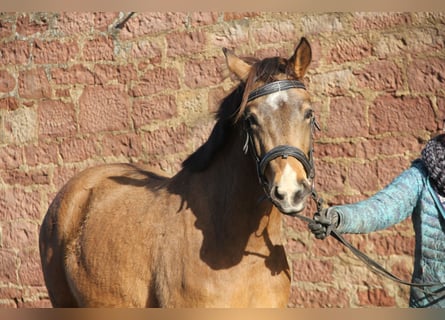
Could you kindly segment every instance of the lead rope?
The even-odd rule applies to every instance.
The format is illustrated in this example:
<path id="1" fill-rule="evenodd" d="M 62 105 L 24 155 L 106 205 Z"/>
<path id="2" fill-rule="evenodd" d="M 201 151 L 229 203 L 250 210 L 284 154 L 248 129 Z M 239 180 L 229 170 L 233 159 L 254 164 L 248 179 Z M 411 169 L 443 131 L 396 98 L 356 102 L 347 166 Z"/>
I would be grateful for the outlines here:
<path id="1" fill-rule="evenodd" d="M 440 282 L 432 283 L 414 283 L 407 281 L 401 279 L 392 273 L 387 270 L 382 266 L 371 258 L 359 250 L 355 247 L 342 236 L 336 229 L 331 227 L 330 233 L 334 238 L 345 246 L 360 260 L 364 263 L 366 267 L 376 274 L 383 276 L 391 280 L 404 285 L 420 288 L 425 294 L 430 295 L 438 294 L 438 293 L 427 291 L 422 287 L 444 286 L 445 284 Z M 317 214 L 322 210 L 323 203 L 323 199 L 319 197 L 314 187 L 312 189 L 312 198 L 315 202 L 317 207 Z M 297 213 L 291 215 L 300 219 L 308 223 L 314 222 L 315 220 Z"/>

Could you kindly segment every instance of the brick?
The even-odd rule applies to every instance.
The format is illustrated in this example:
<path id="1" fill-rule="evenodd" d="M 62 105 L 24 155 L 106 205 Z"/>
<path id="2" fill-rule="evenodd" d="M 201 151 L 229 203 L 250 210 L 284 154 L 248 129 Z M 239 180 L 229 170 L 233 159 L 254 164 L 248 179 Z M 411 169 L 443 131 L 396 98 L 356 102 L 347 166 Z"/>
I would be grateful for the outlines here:
<path id="1" fill-rule="evenodd" d="M 137 129 L 144 125 L 149 124 L 155 120 L 165 120 L 170 119 L 177 115 L 177 107 L 176 102 L 174 96 L 168 95 L 159 95 L 161 96 L 156 96 L 151 99 L 136 100 L 133 105 L 133 110 L 132 119 L 134 124 Z"/>
<path id="2" fill-rule="evenodd" d="M 193 89 L 205 87 L 213 85 L 220 83 L 223 79 L 221 74 L 225 65 L 223 58 L 218 57 L 202 61 L 203 60 L 193 60 L 189 62 L 185 65 L 185 83 L 188 87 Z"/>
<path id="3" fill-rule="evenodd" d="M 432 52 L 435 52 L 443 50 L 445 45 L 443 41 L 443 37 L 440 32 L 434 28 L 420 28 L 411 31 L 409 36 L 404 38 L 406 42 L 406 46 L 410 49 L 409 51 L 411 55 L 417 54 L 424 53 L 428 54 Z"/>
<path id="4" fill-rule="evenodd" d="M 36 111 L 34 109 L 26 108 L 18 108 L 17 110 L 11 111 L 6 114 L 4 118 L 5 128 L 5 137 L 8 142 L 12 144 L 20 144 L 36 140 L 38 128 Z"/>
<path id="5" fill-rule="evenodd" d="M 283 48 L 276 48 L 271 47 L 267 48 L 263 48 L 256 51 L 255 52 L 253 56 L 259 59 L 262 59 L 270 57 L 290 57 L 291 53 L 289 52 L 291 51 L 286 48 L 282 47 Z"/>
<path id="6" fill-rule="evenodd" d="M 67 36 L 91 32 L 94 28 L 95 23 L 94 18 L 94 13 L 90 12 L 63 12 L 58 15 L 56 22 L 55 30 L 59 32 L 63 35 Z"/>
<path id="7" fill-rule="evenodd" d="M 92 139 L 72 138 L 66 138 L 60 145 L 60 156 L 64 162 L 74 162 L 83 161 L 93 157 L 99 153 L 96 146 L 96 142 Z"/>
<path id="8" fill-rule="evenodd" d="M 166 127 L 144 134 L 144 138 L 147 150 L 147 154 L 152 155 L 166 155 L 180 152 L 184 152 L 186 149 L 185 145 L 188 140 L 187 127 L 183 124 L 176 127 Z"/>
<path id="9" fill-rule="evenodd" d="M 377 166 L 375 162 L 367 162 L 363 163 L 352 163 L 348 166 L 347 179 L 346 180 L 352 189 L 360 193 L 364 193 L 377 190 L 379 186 L 375 177 L 377 176 Z M 367 176 L 369 178 L 363 178 Z"/>
<path id="10" fill-rule="evenodd" d="M 52 305 L 49 299 L 45 299 L 37 298 L 34 300 L 29 300 L 23 301 L 19 300 L 17 306 L 19 308 L 34 308 L 32 309 L 41 308 L 52 308 Z"/>
<path id="11" fill-rule="evenodd" d="M 129 121 L 128 116 L 130 103 L 129 98 L 123 86 L 119 86 L 89 86 L 85 88 L 79 100 L 80 111 L 79 114 L 79 122 L 81 132 L 94 132 L 120 130 L 125 129 L 129 127 Z"/>
<path id="12" fill-rule="evenodd" d="M 27 249 L 23 249 L 19 252 L 18 257 L 20 260 L 20 265 L 18 269 L 18 276 L 19 280 L 22 285 L 33 286 L 43 286 L 44 284 L 43 274 L 41 269 L 41 265 L 39 251 L 36 241 L 36 245 L 32 248 Z"/>
<path id="13" fill-rule="evenodd" d="M 2 297 L 2 299 L 12 299 L 21 298 L 23 295 L 23 291 L 21 288 L 13 287 L 0 287 L 0 297 Z"/>
<path id="14" fill-rule="evenodd" d="M 356 152 L 354 156 L 364 159 L 372 159 L 379 156 L 403 155 L 409 151 L 414 151 L 418 150 L 420 153 L 421 146 L 418 139 L 414 136 L 410 135 L 411 136 L 393 136 L 383 137 L 380 139 L 368 139 L 361 141 L 357 145 Z"/>
<path id="15" fill-rule="evenodd" d="M 38 169 L 30 169 L 25 171 L 23 170 L 10 170 L 6 171 L 1 175 L 6 184 L 13 185 L 29 186 L 34 185 L 49 185 L 49 176 L 48 169 L 44 168 L 40 168 Z"/>
<path id="16" fill-rule="evenodd" d="M 436 127 L 436 124 L 434 120 L 434 113 L 430 102 L 427 98 L 405 96 L 399 97 L 395 97 L 391 95 L 382 95 L 374 100 L 374 102 L 369 109 L 369 114 L 370 134 L 380 134 L 386 132 L 415 132 L 418 130 L 429 130 Z"/>
<path id="17" fill-rule="evenodd" d="M 0 93 L 8 93 L 15 89 L 16 83 L 15 78 L 8 72 L 5 70 L 0 70 Z"/>
<path id="18" fill-rule="evenodd" d="M 110 61 L 114 60 L 114 46 L 112 38 L 103 36 L 87 41 L 84 45 L 83 52 L 83 56 L 85 60 L 90 61 Z"/>
<path id="19" fill-rule="evenodd" d="M 217 22 L 218 17 L 218 13 L 216 12 L 191 12 L 189 16 L 190 23 L 192 27 L 204 26 L 214 24 Z"/>
<path id="20" fill-rule="evenodd" d="M 136 97 L 147 96 L 169 89 L 179 89 L 179 75 L 176 69 L 168 68 L 157 68 L 147 71 L 141 78 L 142 82 L 136 83 L 132 88 L 131 92 L 132 96 Z"/>
<path id="21" fill-rule="evenodd" d="M 19 72 L 19 85 L 18 90 L 20 97 L 25 98 L 32 99 L 49 98 L 51 95 L 51 90 L 49 82 L 45 72 L 43 68 L 36 68 L 30 70 Z"/>
<path id="22" fill-rule="evenodd" d="M 380 37 L 376 42 L 373 47 L 373 54 L 381 59 L 391 59 L 402 55 L 406 55 L 407 51 L 411 52 L 411 47 L 407 46 L 406 38 L 411 36 L 409 35 L 393 34 L 389 34 L 382 37 Z"/>
<path id="23" fill-rule="evenodd" d="M 48 30 L 49 26 L 49 21 L 50 17 L 44 13 L 28 13 L 24 14 L 20 14 L 17 19 L 16 26 L 16 30 L 18 34 L 28 36 L 38 33 L 43 33 Z"/>
<path id="24" fill-rule="evenodd" d="M 39 190 L 33 191 L 26 191 L 22 188 L 12 188 L 10 189 L 0 190 L 0 209 L 2 221 L 8 221 L 20 219 L 40 219 L 42 194 Z"/>
<path id="25" fill-rule="evenodd" d="M 317 142 L 315 143 L 314 150 L 315 157 L 319 158 L 328 157 L 334 158 L 353 157 L 357 157 L 359 154 L 359 144 L 356 142 L 349 141 L 345 142 L 325 143 Z"/>
<path id="26" fill-rule="evenodd" d="M 107 31 L 108 27 L 118 18 L 119 14 L 118 12 L 94 12 L 93 15 L 94 29 L 101 31 Z"/>
<path id="27" fill-rule="evenodd" d="M 41 141 L 35 145 L 28 145 L 24 146 L 24 152 L 27 166 L 36 166 L 44 164 L 58 164 L 58 145 L 50 143 L 47 144 Z"/>
<path id="28" fill-rule="evenodd" d="M 294 261 L 293 266 L 293 277 L 294 281 L 324 282 L 332 282 L 333 276 L 332 277 L 334 266 L 333 268 L 332 262 L 312 259 L 308 259 L 304 261 Z"/>
<path id="29" fill-rule="evenodd" d="M 441 97 L 437 97 L 437 106 L 438 106 L 436 114 L 436 119 L 438 119 L 437 124 L 436 130 L 439 131 L 444 131 L 445 133 L 445 98 Z"/>
<path id="30" fill-rule="evenodd" d="M 316 257 L 335 257 L 339 255 L 340 253 L 344 253 L 348 252 L 348 249 L 332 237 L 331 236 L 325 239 L 321 240 L 316 239 L 311 233 L 314 242 L 311 251 L 314 255 Z"/>
<path id="31" fill-rule="evenodd" d="M 405 261 L 401 260 L 396 262 L 391 266 L 391 272 L 398 277 L 406 281 L 411 281 L 412 274 L 413 270 L 413 267 L 411 261 L 408 263 Z M 410 256 L 413 257 L 414 255 L 414 246 L 412 246 Z"/>
<path id="32" fill-rule="evenodd" d="M 38 242 L 38 228 L 35 223 L 26 221 L 16 220 L 17 221 L 12 221 L 3 225 L 3 247 L 7 249 L 16 249 L 20 248 L 22 249 L 31 247 L 35 246 Z"/>
<path id="33" fill-rule="evenodd" d="M 142 145 L 141 136 L 134 134 L 127 134 L 125 135 L 105 135 L 101 143 L 101 154 L 104 156 L 124 156 L 128 158 L 132 157 L 136 157 L 142 155 Z"/>
<path id="34" fill-rule="evenodd" d="M 0 54 L 1 60 L 0 65 L 21 65 L 25 64 L 29 61 L 30 57 L 30 49 L 31 45 L 28 41 L 20 40 L 14 40 L 9 42 L 3 43 L 0 47 Z"/>
<path id="35" fill-rule="evenodd" d="M 187 19 L 187 14 L 179 12 L 174 13 L 170 12 L 148 12 L 144 13 L 138 13 L 129 19 L 119 34 L 121 39 L 126 40 L 137 38 L 143 36 L 151 36 L 172 30 L 177 30 L 182 28 L 185 26 Z"/>
<path id="36" fill-rule="evenodd" d="M 200 30 L 190 32 L 175 32 L 171 33 L 166 36 L 167 44 L 167 57 L 187 56 L 204 51 L 207 44 L 207 38 L 205 33 Z"/>
<path id="37" fill-rule="evenodd" d="M 0 38 L 5 39 L 11 37 L 13 34 L 13 27 L 14 23 L 11 21 L 6 21 L 8 20 L 4 18 L 0 20 Z"/>
<path id="38" fill-rule="evenodd" d="M 53 81 L 57 84 L 61 85 L 74 84 L 78 84 L 91 85 L 95 83 L 95 74 L 86 67 L 82 65 L 77 65 L 77 64 L 66 68 L 62 67 L 63 68 L 51 68 L 51 77 Z"/>
<path id="39" fill-rule="evenodd" d="M 60 63 L 67 62 L 74 60 L 77 55 L 79 50 L 76 42 L 72 41 L 66 41 L 66 42 L 58 40 L 48 41 L 43 41 L 36 39 L 34 43 L 33 55 L 35 64 L 56 64 Z"/>
<path id="40" fill-rule="evenodd" d="M 55 98 L 69 98 L 71 97 L 70 90 L 68 89 L 62 89 L 56 88 L 55 91 Z"/>
<path id="41" fill-rule="evenodd" d="M 153 41 L 149 41 L 144 39 L 141 40 L 135 41 L 132 45 L 130 53 L 128 54 L 128 58 L 137 59 L 143 58 L 143 59 L 151 64 L 158 64 L 161 62 L 162 54 L 162 46 Z"/>
<path id="42" fill-rule="evenodd" d="M 55 168 L 53 176 L 52 184 L 53 184 L 56 190 L 58 190 L 73 177 L 82 170 L 80 168 L 72 166 L 60 166 Z M 48 199 L 51 201 L 54 199 L 55 195 L 49 196 L 48 195 Z M 49 202 L 46 206 L 47 209 L 50 203 Z"/>
<path id="43" fill-rule="evenodd" d="M 94 30 L 103 31 L 107 31 L 109 25 L 111 25 L 117 18 L 119 14 L 116 12 L 64 12 L 59 15 L 57 19 L 56 30 L 60 32 L 64 35 L 69 35 L 83 33 L 88 33 Z"/>
<path id="44" fill-rule="evenodd" d="M 353 15 L 354 21 L 353 19 L 352 25 L 355 30 L 383 29 L 385 29 L 400 25 L 411 25 L 412 21 L 410 13 L 381 12 L 367 12 L 363 13 L 354 13 Z"/>
<path id="45" fill-rule="evenodd" d="M 377 289 L 360 290 L 357 292 L 358 300 L 359 298 L 359 303 L 364 306 L 384 306 L 388 307 L 395 306 L 395 299 L 386 292 L 386 290 L 377 288 Z"/>
<path id="46" fill-rule="evenodd" d="M 99 65 L 96 65 L 94 69 L 95 81 L 96 84 L 105 84 L 117 81 L 118 83 L 122 84 L 126 84 L 132 81 L 137 79 L 136 71 L 133 66 L 129 65 L 110 65 L 103 64 Z"/>
<path id="47" fill-rule="evenodd" d="M 6 110 L 13 111 L 19 108 L 19 103 L 17 98 L 13 97 L 8 97 L 4 98 L 1 98 L 0 101 L 0 109 Z"/>
<path id="48" fill-rule="evenodd" d="M 300 239 L 295 239 L 289 238 L 286 243 L 285 246 L 285 250 L 287 255 L 291 255 L 297 253 L 303 253 L 308 252 L 309 248 L 309 245 Z"/>
<path id="49" fill-rule="evenodd" d="M 224 20 L 227 21 L 238 20 L 252 18 L 262 15 L 260 13 L 256 12 L 224 12 Z"/>
<path id="50" fill-rule="evenodd" d="M 344 185 L 346 177 L 346 170 L 341 164 L 322 161 L 317 163 L 317 171 L 324 173 L 317 176 L 317 182 L 320 186 L 320 189 L 325 190 L 329 190 L 329 192 L 343 192 L 345 185 Z"/>
<path id="51" fill-rule="evenodd" d="M 336 98 L 332 98 L 330 104 L 327 129 L 326 134 L 331 137 L 348 137 L 367 136 L 368 130 L 366 118 L 367 118 L 367 110 L 366 101 L 361 97 L 340 97 Z"/>
<path id="52" fill-rule="evenodd" d="M 413 21 L 423 23 L 427 22 L 428 23 L 434 24 L 439 23 L 444 24 L 445 22 L 445 17 L 444 13 L 440 12 L 423 12 L 417 14 L 413 17 Z"/>
<path id="53" fill-rule="evenodd" d="M 403 89 L 402 70 L 393 62 L 384 60 L 380 61 L 381 60 L 373 62 L 359 70 L 354 70 L 353 74 L 356 77 L 358 86 L 362 88 L 371 89 L 378 91 L 392 92 Z"/>
<path id="54" fill-rule="evenodd" d="M 17 255 L 13 250 L 2 247 L 0 249 L 0 255 L 3 259 L 0 259 L 0 270 L 3 272 L 0 272 L 0 282 L 5 283 L 18 284 L 17 271 L 19 261 Z"/>
<path id="55" fill-rule="evenodd" d="M 23 153 L 22 155 L 23 150 L 22 147 L 11 146 L 8 146 L 4 147 L 0 147 L 0 169 L 18 169 L 23 163 Z"/>
<path id="56" fill-rule="evenodd" d="M 283 21 L 278 21 L 266 22 L 257 27 L 251 30 L 251 37 L 258 43 L 263 44 L 272 43 L 276 43 L 282 41 L 289 41 L 295 39 L 295 27 L 291 21 L 285 20 Z"/>
<path id="57" fill-rule="evenodd" d="M 362 36 L 354 36 L 342 38 L 336 41 L 332 49 L 330 49 L 329 54 L 326 58 L 328 63 L 336 63 L 340 64 L 345 62 L 358 61 L 370 57 L 372 53 L 372 45 L 368 39 Z M 322 52 L 319 49 L 318 52 Z"/>
<path id="58" fill-rule="evenodd" d="M 339 16 L 333 13 L 328 14 L 314 15 L 309 15 L 301 17 L 301 27 L 304 34 L 314 34 L 326 32 L 337 32 L 343 30 L 343 25 L 339 18 Z"/>
<path id="59" fill-rule="evenodd" d="M 294 285 L 291 289 L 291 296 L 289 302 L 289 307 L 299 307 L 324 308 L 329 307 L 340 308 L 351 307 L 347 291 L 333 288 L 319 289 L 309 290 L 300 288 Z"/>
<path id="60" fill-rule="evenodd" d="M 0 300 L 0 308 L 4 308 L 13 309 L 18 308 L 18 306 L 17 301 L 13 300 L 6 300 L 2 299 L 4 300 Z"/>
<path id="61" fill-rule="evenodd" d="M 405 158 L 406 157 L 396 157 L 379 160 L 377 163 L 377 176 L 378 182 L 381 188 L 385 186 L 391 182 L 394 178 L 405 170 L 409 168 L 411 161 Z"/>
<path id="62" fill-rule="evenodd" d="M 343 256 L 347 260 L 347 264 L 342 259 L 337 260 L 336 267 L 336 275 L 338 279 L 342 279 L 341 284 L 345 283 L 345 279 L 347 279 L 348 289 L 348 295 L 356 297 L 355 293 L 357 288 L 370 287 L 372 288 L 377 287 L 381 287 L 384 283 L 389 281 L 389 280 L 376 274 L 372 272 L 357 258 L 348 251 L 348 254 Z M 357 298 L 351 299 L 356 307 L 357 302 Z M 375 258 L 376 262 L 383 263 L 379 258 Z M 372 253 L 368 252 L 364 252 L 368 254 L 372 256 Z M 367 241 L 366 237 L 364 240 L 362 241 Z M 355 238 L 355 235 L 351 236 Z"/>
<path id="63" fill-rule="evenodd" d="M 412 91 L 416 92 L 427 93 L 436 93 L 443 89 L 445 82 L 445 59 L 439 58 L 429 58 L 427 59 L 417 59 L 412 62 L 408 67 L 407 71 L 407 75 L 409 87 Z"/>
<path id="64" fill-rule="evenodd" d="M 406 235 L 402 235 L 398 233 L 391 236 L 379 233 L 375 233 L 370 236 L 370 239 L 373 247 L 372 252 L 377 255 L 383 256 L 398 255 L 413 255 L 414 244 L 415 242 L 415 238 L 412 234 Z"/>
<path id="65" fill-rule="evenodd" d="M 347 69 L 342 69 L 340 70 L 326 72 L 319 74 L 312 75 L 310 79 L 310 83 L 308 87 L 313 94 L 333 96 L 348 96 L 352 87 L 354 86 L 354 77 L 351 71 Z"/>
<path id="66" fill-rule="evenodd" d="M 45 100 L 40 103 L 38 107 L 39 137 L 52 136 L 66 136 L 75 134 L 77 130 L 76 125 L 76 115 L 74 105 L 71 103 L 66 103 L 54 100 Z"/>
<path id="67" fill-rule="evenodd" d="M 221 48 L 225 47 L 230 48 L 235 48 L 243 44 L 247 44 L 249 41 L 249 35 L 245 31 L 242 25 L 238 24 L 234 24 L 232 25 L 228 25 L 216 30 L 208 35 L 209 41 L 213 45 Z"/>

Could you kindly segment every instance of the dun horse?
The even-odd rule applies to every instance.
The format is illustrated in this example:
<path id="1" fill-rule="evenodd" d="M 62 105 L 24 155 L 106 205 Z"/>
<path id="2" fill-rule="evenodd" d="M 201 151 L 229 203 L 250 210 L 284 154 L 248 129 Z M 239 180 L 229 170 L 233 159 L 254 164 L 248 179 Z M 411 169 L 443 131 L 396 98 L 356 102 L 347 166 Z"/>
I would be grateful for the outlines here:
<path id="1" fill-rule="evenodd" d="M 262 60 L 237 57 L 231 50 L 223 49 L 228 67 L 240 80 L 240 84 L 221 103 L 214 128 L 207 141 L 183 162 L 183 168 L 172 177 L 165 177 L 146 168 L 130 164 L 114 164 L 92 167 L 75 176 L 61 189 L 48 209 L 40 231 L 40 250 L 45 282 L 54 307 L 285 307 L 288 301 L 291 277 L 281 238 L 281 213 L 294 213 L 303 210 L 311 189 L 313 168 L 311 155 L 313 115 L 309 95 L 301 81 L 311 60 L 311 49 L 307 40 L 302 38 L 290 59 L 275 57 Z"/>

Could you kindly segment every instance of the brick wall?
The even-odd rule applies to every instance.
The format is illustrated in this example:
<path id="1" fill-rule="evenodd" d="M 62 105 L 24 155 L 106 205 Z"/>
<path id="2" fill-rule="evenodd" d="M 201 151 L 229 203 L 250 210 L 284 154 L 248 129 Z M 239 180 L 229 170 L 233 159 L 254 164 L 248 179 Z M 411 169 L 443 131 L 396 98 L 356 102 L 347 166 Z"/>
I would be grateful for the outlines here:
<path id="1" fill-rule="evenodd" d="M 129 19 L 122 31 L 113 27 L 124 17 L 124 13 L 36 13 L 32 14 L 0 13 L 0 307 L 32 307 L 49 306 L 41 272 L 38 251 L 38 229 L 48 205 L 60 187 L 74 174 L 87 167 L 101 163 L 122 162 L 149 163 L 168 173 L 176 173 L 182 160 L 202 143 L 209 133 L 213 122 L 211 114 L 217 107 L 217 101 L 235 85 L 226 70 L 221 47 L 235 48 L 237 53 L 262 57 L 279 54 L 289 56 L 302 35 L 312 43 L 314 58 L 307 79 L 322 132 L 316 134 L 317 187 L 328 204 L 344 203 L 364 199 L 383 187 L 410 164 L 432 133 L 440 128 L 445 117 L 445 15 L 440 13 L 325 13 L 311 14 L 289 13 L 214 13 L 138 13 Z M 284 224 L 287 251 L 293 272 L 292 295 L 288 305 L 306 307 L 407 306 L 408 289 L 374 275 L 334 240 L 316 241 L 302 222 L 286 217 Z M 410 222 L 406 221 L 392 228 L 368 235 L 347 236 L 350 241 L 408 281 L 412 267 L 413 235 Z"/>

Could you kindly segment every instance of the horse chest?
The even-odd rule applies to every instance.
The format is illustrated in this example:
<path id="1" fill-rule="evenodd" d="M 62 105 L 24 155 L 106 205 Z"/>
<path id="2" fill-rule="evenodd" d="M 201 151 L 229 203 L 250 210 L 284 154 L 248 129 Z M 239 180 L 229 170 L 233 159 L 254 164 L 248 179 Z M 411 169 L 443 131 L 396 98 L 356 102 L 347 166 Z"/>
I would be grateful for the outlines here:
<path id="1" fill-rule="evenodd" d="M 284 307 L 288 301 L 290 284 L 287 269 L 277 273 L 271 270 L 267 258 L 251 255 L 247 255 L 236 264 L 224 269 L 213 269 L 202 260 L 191 261 L 178 264 L 174 273 L 164 274 L 165 278 L 161 287 L 165 290 L 158 292 L 160 304 L 167 307 L 243 307 L 247 306 L 258 307 Z"/>

